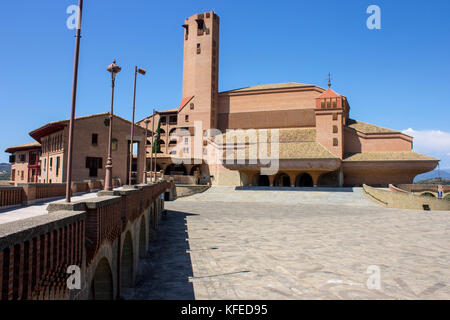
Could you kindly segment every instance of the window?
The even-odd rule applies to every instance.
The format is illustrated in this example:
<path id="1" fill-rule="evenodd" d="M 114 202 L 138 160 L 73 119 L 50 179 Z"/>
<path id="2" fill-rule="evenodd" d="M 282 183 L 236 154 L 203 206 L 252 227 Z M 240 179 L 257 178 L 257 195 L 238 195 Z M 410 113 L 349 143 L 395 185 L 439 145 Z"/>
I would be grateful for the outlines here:
<path id="1" fill-rule="evenodd" d="M 24 180 L 24 171 L 21 171 L 21 180 Z"/>
<path id="2" fill-rule="evenodd" d="M 189 115 L 185 115 L 185 122 L 189 122 Z"/>
<path id="3" fill-rule="evenodd" d="M 53 166 L 53 158 L 50 158 L 50 161 L 49 164 L 51 170 Z"/>
<path id="4" fill-rule="evenodd" d="M 321 107 L 322 109 L 325 108 L 325 102 L 323 99 L 321 102 Z"/>
<path id="5" fill-rule="evenodd" d="M 165 125 L 167 120 L 165 116 L 161 117 L 160 122 L 161 120 L 161 124 Z"/>
<path id="6" fill-rule="evenodd" d="M 338 120 L 338 114 L 337 113 L 333 113 L 333 120 Z"/>
<path id="7" fill-rule="evenodd" d="M 114 138 L 111 140 L 112 150 L 113 151 L 117 151 L 118 149 L 118 140 Z"/>
<path id="8" fill-rule="evenodd" d="M 333 126 L 333 133 L 338 133 L 338 126 L 334 125 Z"/>
<path id="9" fill-rule="evenodd" d="M 98 134 L 94 134 L 96 133 L 92 134 L 91 140 L 91 144 L 94 146 L 97 146 L 98 144 Z"/>
<path id="10" fill-rule="evenodd" d="M 58 178 L 60 166 L 60 158 L 59 155 L 56 159 L 56 175 Z"/>
<path id="11" fill-rule="evenodd" d="M 185 137 L 184 142 L 186 144 L 190 143 L 189 142 L 189 138 Z"/>
<path id="12" fill-rule="evenodd" d="M 190 109 L 193 110 L 194 109 L 194 105 L 192 102 L 190 105 Z"/>
<path id="13" fill-rule="evenodd" d="M 25 154 L 21 154 L 20 157 L 20 162 L 25 162 L 26 161 L 26 157 Z"/>
<path id="14" fill-rule="evenodd" d="M 337 138 L 333 138 L 333 146 L 338 146 L 338 139 Z"/>
<path id="15" fill-rule="evenodd" d="M 9 162 L 11 163 L 15 163 L 15 155 L 11 155 L 9 158 Z"/>
<path id="16" fill-rule="evenodd" d="M 197 43 L 197 54 L 200 54 L 201 52 L 201 48 L 200 43 Z"/>
<path id="17" fill-rule="evenodd" d="M 204 20 L 202 19 L 197 19 L 198 29 L 199 31 L 203 31 L 205 27 Z"/>
<path id="18" fill-rule="evenodd" d="M 86 168 L 90 169 L 89 170 L 89 177 L 97 177 L 98 175 L 98 169 L 102 169 L 102 158 L 92 157 L 86 157 Z"/>

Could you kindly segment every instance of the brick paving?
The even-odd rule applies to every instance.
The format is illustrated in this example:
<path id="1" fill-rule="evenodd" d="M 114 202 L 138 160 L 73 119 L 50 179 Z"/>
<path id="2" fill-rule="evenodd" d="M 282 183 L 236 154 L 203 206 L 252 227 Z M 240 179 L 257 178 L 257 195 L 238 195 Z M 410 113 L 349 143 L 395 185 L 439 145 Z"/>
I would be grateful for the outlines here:
<path id="1" fill-rule="evenodd" d="M 126 298 L 133 299 L 235 299 L 450 299 L 450 212 L 431 212 L 385 209 L 364 200 L 358 190 L 344 193 L 328 194 L 326 203 L 320 203 L 316 198 L 325 196 L 292 190 L 285 194 L 286 199 L 277 194 L 277 201 L 272 200 L 273 193 L 253 190 L 227 191 L 213 188 L 210 192 L 165 203 L 169 215 L 162 222 L 160 236 L 153 244 L 150 253 L 141 266 L 144 272 L 134 292 Z M 367 282 L 369 277 L 368 268 L 380 268 L 381 289 L 368 289 Z M 298 192 L 294 202 L 291 192 Z"/>

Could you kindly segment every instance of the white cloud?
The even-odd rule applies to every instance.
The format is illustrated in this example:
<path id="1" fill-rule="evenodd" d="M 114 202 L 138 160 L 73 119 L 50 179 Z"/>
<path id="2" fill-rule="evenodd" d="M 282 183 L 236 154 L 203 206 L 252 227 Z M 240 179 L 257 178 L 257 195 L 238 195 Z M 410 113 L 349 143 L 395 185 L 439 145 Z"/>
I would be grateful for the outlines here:
<path id="1" fill-rule="evenodd" d="M 414 137 L 413 144 L 414 151 L 422 153 L 428 153 L 439 154 L 443 155 L 450 156 L 450 133 L 437 130 L 415 130 L 410 128 L 406 130 L 403 130 L 402 132 L 413 137 Z"/>

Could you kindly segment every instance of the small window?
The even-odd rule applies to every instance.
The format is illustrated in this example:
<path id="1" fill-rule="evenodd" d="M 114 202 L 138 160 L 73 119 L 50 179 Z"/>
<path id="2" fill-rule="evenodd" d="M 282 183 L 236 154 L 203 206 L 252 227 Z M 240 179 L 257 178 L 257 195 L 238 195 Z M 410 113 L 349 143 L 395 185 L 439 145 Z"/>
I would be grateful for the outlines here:
<path id="1" fill-rule="evenodd" d="M 51 170 L 53 166 L 53 158 L 50 158 L 50 163 L 49 161 L 50 166 L 49 164 Z"/>
<path id="2" fill-rule="evenodd" d="M 21 171 L 21 180 L 24 180 L 24 171 Z"/>
<path id="3" fill-rule="evenodd" d="M 200 43 L 197 43 L 197 54 L 200 54 L 201 52 L 201 48 Z"/>
<path id="4" fill-rule="evenodd" d="M 185 115 L 185 122 L 189 122 L 189 115 Z"/>
<path id="5" fill-rule="evenodd" d="M 26 157 L 25 154 L 21 154 L 20 157 L 20 162 L 25 162 L 26 161 Z"/>
<path id="6" fill-rule="evenodd" d="M 337 100 L 333 101 L 333 108 L 337 108 L 337 101 L 335 101 Z"/>
<path id="7" fill-rule="evenodd" d="M 98 134 L 94 134 L 96 133 L 92 134 L 91 143 L 93 146 L 97 146 L 98 144 Z"/>
<path id="8" fill-rule="evenodd" d="M 185 137 L 184 141 L 186 145 L 187 144 L 189 143 L 189 138 Z"/>
<path id="9" fill-rule="evenodd" d="M 338 114 L 337 113 L 333 113 L 333 119 L 334 121 L 338 120 Z"/>
<path id="10" fill-rule="evenodd" d="M 325 102 L 323 99 L 321 102 L 321 107 L 322 109 L 325 108 Z"/>
<path id="11" fill-rule="evenodd" d="M 194 108 L 194 103 L 191 103 L 190 105 L 190 109 L 193 110 Z"/>
<path id="12" fill-rule="evenodd" d="M 117 151 L 118 149 L 118 140 L 114 138 L 113 138 L 111 142 L 112 146 L 112 151 Z"/>
<path id="13" fill-rule="evenodd" d="M 15 155 L 11 155 L 9 158 L 9 163 L 15 163 Z"/>
<path id="14" fill-rule="evenodd" d="M 331 108 L 331 101 L 328 100 L 327 103 L 327 108 Z"/>
<path id="15" fill-rule="evenodd" d="M 56 175 L 58 178 L 60 166 L 60 158 L 59 155 L 56 159 Z"/>
<path id="16" fill-rule="evenodd" d="M 333 138 L 333 146 L 338 146 L 338 138 Z"/>
<path id="17" fill-rule="evenodd" d="M 334 125 L 333 126 L 333 133 L 338 133 L 338 126 Z"/>

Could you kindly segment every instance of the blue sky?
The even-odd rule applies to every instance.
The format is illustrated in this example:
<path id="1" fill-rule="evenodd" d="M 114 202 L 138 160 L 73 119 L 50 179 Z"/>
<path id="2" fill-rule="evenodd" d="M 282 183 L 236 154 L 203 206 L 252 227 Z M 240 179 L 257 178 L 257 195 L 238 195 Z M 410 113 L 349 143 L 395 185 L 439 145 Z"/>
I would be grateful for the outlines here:
<path id="1" fill-rule="evenodd" d="M 325 87 L 328 72 L 332 73 L 334 90 L 349 97 L 352 118 L 407 132 L 416 136 L 415 150 L 442 158 L 441 168 L 450 168 L 450 36 L 450 0 L 418 1 L 365 1 L 361 0 L 349 1 L 283 1 L 213 1 L 85 0 L 80 57 L 77 116 L 108 111 L 110 100 L 110 78 L 105 68 L 115 58 L 123 68 L 117 79 L 115 111 L 120 116 L 131 119 L 134 64 L 147 69 L 148 75 L 139 79 L 136 118 L 140 119 L 151 113 L 152 108 L 164 109 L 177 107 L 181 99 L 183 31 L 181 27 L 186 17 L 199 12 L 214 10 L 221 18 L 219 90 L 225 90 L 265 83 L 292 82 L 310 83 Z M 49 1 L 3 1 L 0 5 L 0 36 L 2 43 L 0 54 L 0 162 L 7 162 L 7 154 L 2 152 L 9 146 L 31 141 L 28 132 L 50 121 L 69 118 L 75 32 L 66 28 L 67 8 L 77 0 L 54 0 Z M 368 30 L 366 8 L 373 3 L 381 8 L 381 30 Z"/>

